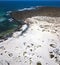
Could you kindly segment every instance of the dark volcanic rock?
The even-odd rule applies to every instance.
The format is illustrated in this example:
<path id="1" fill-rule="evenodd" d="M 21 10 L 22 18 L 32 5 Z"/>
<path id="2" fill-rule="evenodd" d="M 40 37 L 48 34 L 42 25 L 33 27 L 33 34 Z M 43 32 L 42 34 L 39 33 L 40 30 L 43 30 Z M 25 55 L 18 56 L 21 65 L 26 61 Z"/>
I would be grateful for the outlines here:
<path id="1" fill-rule="evenodd" d="M 37 65 L 42 65 L 41 62 L 38 62 Z"/>
<path id="2" fill-rule="evenodd" d="M 18 11 L 14 11 L 10 13 L 10 15 L 13 19 L 18 20 L 23 20 L 29 17 L 36 16 L 48 16 L 55 17 L 59 17 L 60 16 L 59 12 L 60 14 L 60 8 L 52 7 L 38 7 L 35 9 L 30 10 Z"/>

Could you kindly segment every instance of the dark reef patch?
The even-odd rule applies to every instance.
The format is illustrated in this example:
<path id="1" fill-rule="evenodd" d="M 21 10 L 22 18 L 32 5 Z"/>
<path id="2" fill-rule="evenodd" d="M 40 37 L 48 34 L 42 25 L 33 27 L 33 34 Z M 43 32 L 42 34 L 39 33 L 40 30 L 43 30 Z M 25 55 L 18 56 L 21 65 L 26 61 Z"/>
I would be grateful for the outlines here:
<path id="1" fill-rule="evenodd" d="M 56 17 L 60 17 L 60 8 L 56 7 L 36 7 L 35 9 L 29 10 L 18 11 L 14 11 L 10 13 L 10 15 L 13 19 L 18 20 L 25 20 L 27 18 L 35 16 L 45 16 Z"/>

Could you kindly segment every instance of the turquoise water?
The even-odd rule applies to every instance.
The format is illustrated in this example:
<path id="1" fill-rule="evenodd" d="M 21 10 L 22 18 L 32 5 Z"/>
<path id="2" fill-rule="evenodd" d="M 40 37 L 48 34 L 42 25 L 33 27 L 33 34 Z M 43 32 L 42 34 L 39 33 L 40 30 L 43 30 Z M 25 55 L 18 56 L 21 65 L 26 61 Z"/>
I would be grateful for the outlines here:
<path id="1" fill-rule="evenodd" d="M 9 30 L 14 29 L 17 27 L 18 27 L 18 23 L 14 22 L 10 22 L 9 20 L 11 17 L 6 15 L 8 11 L 13 11 L 20 10 L 26 8 L 26 9 L 32 7 L 41 6 L 45 6 L 56 7 L 60 7 L 60 0 L 59 2 L 57 1 L 0 1 L 0 33 L 2 33 Z"/>

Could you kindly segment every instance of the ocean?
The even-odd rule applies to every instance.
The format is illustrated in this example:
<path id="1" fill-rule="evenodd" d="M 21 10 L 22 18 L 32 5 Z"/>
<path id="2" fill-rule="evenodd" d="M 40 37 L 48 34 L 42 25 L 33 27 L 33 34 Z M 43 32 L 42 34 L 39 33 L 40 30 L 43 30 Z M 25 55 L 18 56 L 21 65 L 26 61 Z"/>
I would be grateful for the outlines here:
<path id="1" fill-rule="evenodd" d="M 60 1 L 0 1 L 0 11 L 6 11 L 4 12 L 8 11 L 13 10 L 11 11 L 16 10 L 26 8 L 28 8 L 38 6 L 47 6 L 56 7 L 60 7 Z"/>
<path id="2" fill-rule="evenodd" d="M 43 6 L 48 6 L 48 7 L 60 7 L 60 1 L 0 1 L 0 33 L 4 32 L 3 32 L 8 30 L 12 28 L 14 28 L 18 26 L 16 25 L 17 23 L 15 23 L 14 22 L 12 23 L 10 21 L 11 21 L 9 16 L 6 16 L 7 12 L 9 13 L 9 12 L 12 12 L 12 11 L 17 11 L 17 10 L 24 10 L 24 9 L 27 9 L 30 8 L 31 9 L 37 6 L 41 6 L 42 8 Z M 1 35 L 1 34 L 0 35 Z"/>

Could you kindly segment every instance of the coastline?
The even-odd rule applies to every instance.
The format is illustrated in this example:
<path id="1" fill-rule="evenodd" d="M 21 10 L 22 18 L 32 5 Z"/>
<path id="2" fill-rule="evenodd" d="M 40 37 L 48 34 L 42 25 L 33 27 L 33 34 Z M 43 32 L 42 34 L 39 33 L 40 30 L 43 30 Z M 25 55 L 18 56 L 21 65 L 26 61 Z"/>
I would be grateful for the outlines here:
<path id="1" fill-rule="evenodd" d="M 60 16 L 59 12 L 60 14 L 60 8 L 58 7 L 36 7 L 30 10 L 26 10 L 28 9 L 25 10 L 19 11 L 14 11 L 10 13 L 10 15 L 13 19 L 18 20 L 25 20 L 27 18 L 35 16 L 48 16 L 55 17 L 59 17 Z"/>
<path id="2" fill-rule="evenodd" d="M 44 7 L 42 8 L 38 8 L 35 10 L 30 10 L 20 11 L 14 12 L 14 11 L 10 13 L 11 17 L 15 20 L 17 21 L 15 22 L 20 22 L 24 21 L 22 22 L 26 23 L 24 22 L 29 23 L 29 26 L 26 32 L 24 33 L 22 33 L 24 34 L 20 36 L 21 32 L 25 30 L 26 28 L 26 24 L 22 25 L 21 29 L 20 27 L 21 31 L 16 31 L 11 35 L 13 36 L 4 41 L 0 43 L 0 65 L 60 65 L 60 13 L 59 15 L 60 11 L 60 8 L 52 8 Z M 14 15 L 11 15 L 12 14 Z"/>
<path id="3" fill-rule="evenodd" d="M 15 30 L 13 29 L 10 34 L 10 32 L 7 32 L 7 34 L 2 33 L 5 34 L 1 36 L 0 34 L 0 39 L 5 39 L 6 40 L 10 37 L 12 37 L 13 33 L 17 31 L 20 31 L 20 29 L 25 23 L 28 24 L 29 24 L 29 22 L 25 22 L 26 19 L 29 18 L 36 16 L 43 16 L 41 17 L 42 19 L 44 15 L 45 16 L 47 16 L 48 18 L 47 18 L 44 20 L 49 21 L 49 19 L 50 19 L 52 20 L 50 21 L 54 20 L 54 16 L 58 22 L 60 20 L 56 17 L 60 17 L 60 13 L 59 15 L 60 11 L 60 8 L 58 7 L 59 8 L 55 7 L 45 7 L 39 6 L 41 7 L 37 6 L 36 7 L 26 8 L 19 10 L 15 11 L 11 11 L 7 12 L 7 16 L 6 14 L 7 18 L 9 16 L 10 17 L 9 21 L 14 22 L 18 24 L 17 28 Z M 53 19 L 49 18 L 50 17 L 53 17 L 51 18 Z M 2 41 L 1 40 L 1 42 L 2 42 Z"/>

